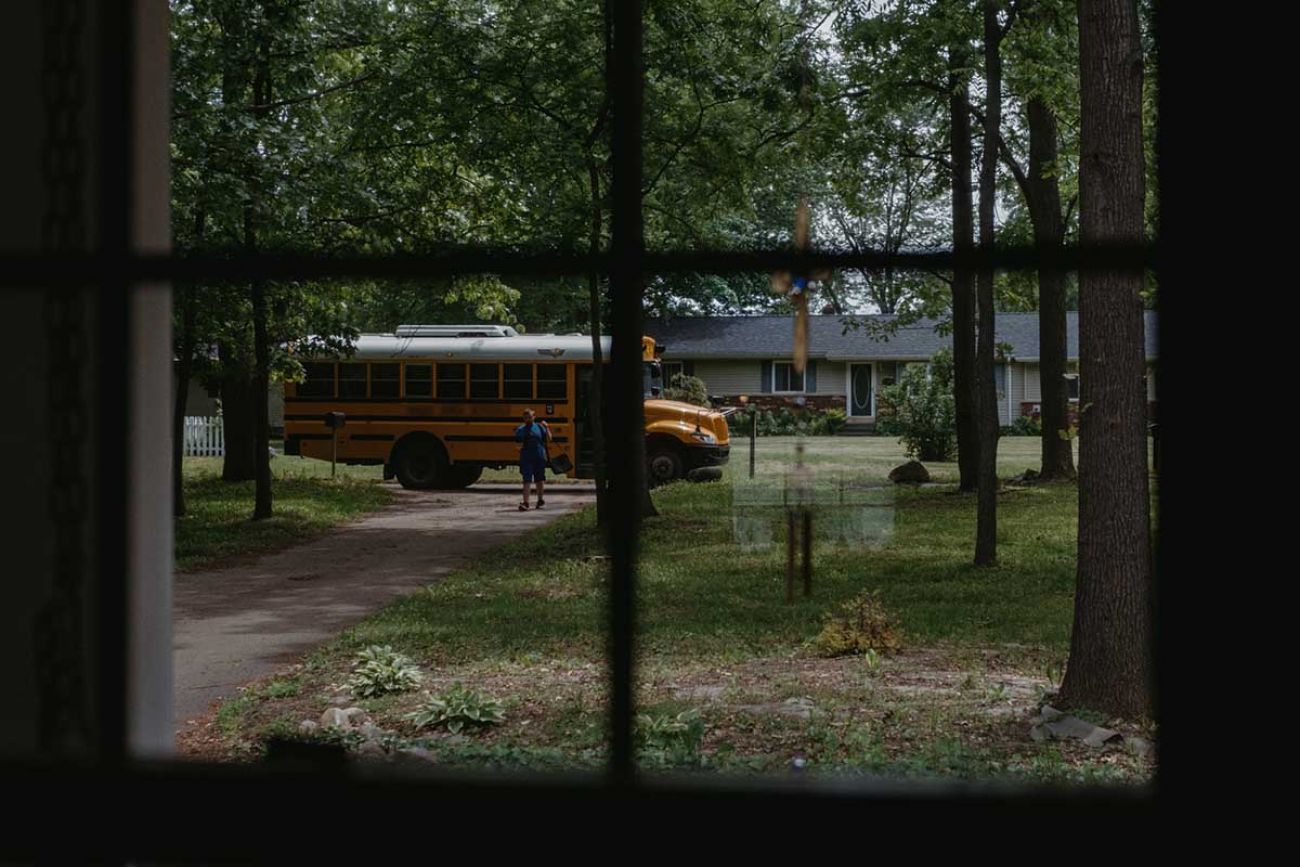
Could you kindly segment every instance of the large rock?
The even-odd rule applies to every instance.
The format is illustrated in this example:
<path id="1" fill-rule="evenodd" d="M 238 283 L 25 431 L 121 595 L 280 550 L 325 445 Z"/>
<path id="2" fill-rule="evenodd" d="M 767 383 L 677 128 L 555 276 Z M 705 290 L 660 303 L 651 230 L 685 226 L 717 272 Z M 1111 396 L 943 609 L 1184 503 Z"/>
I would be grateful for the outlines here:
<path id="1" fill-rule="evenodd" d="M 931 477 L 927 469 L 919 461 L 911 460 L 891 470 L 889 479 L 898 484 L 917 484 L 929 482 Z"/>
<path id="2" fill-rule="evenodd" d="M 322 713 L 319 723 L 321 727 L 333 727 L 346 729 L 351 727 L 348 715 L 342 708 L 332 707 Z"/>

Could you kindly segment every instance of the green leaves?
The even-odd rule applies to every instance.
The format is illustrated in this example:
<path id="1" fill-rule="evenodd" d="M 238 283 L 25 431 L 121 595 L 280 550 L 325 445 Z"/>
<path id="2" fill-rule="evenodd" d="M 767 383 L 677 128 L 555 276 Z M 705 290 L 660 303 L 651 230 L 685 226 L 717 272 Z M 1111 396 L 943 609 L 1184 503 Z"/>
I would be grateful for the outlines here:
<path id="1" fill-rule="evenodd" d="M 354 674 L 348 683 L 354 694 L 363 698 L 370 698 L 392 693 L 400 693 L 416 688 L 422 680 L 421 672 L 410 659 L 393 651 L 391 646 L 370 645 L 358 654 Z"/>
<path id="2" fill-rule="evenodd" d="M 457 681 L 447 692 L 429 698 L 421 708 L 405 716 L 418 729 L 443 727 L 455 735 L 468 727 L 481 727 L 499 724 L 504 721 L 505 716 L 499 702 L 478 691 L 465 687 Z"/>

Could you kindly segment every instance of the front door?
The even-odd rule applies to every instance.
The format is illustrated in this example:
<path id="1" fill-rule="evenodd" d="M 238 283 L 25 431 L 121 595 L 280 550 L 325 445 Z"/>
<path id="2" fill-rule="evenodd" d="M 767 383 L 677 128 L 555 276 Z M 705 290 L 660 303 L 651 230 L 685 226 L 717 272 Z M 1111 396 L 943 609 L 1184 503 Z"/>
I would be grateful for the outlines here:
<path id="1" fill-rule="evenodd" d="M 874 407 L 873 365 L 869 363 L 849 363 L 848 368 L 849 387 L 848 402 L 849 416 L 854 417 L 874 417 Z"/>

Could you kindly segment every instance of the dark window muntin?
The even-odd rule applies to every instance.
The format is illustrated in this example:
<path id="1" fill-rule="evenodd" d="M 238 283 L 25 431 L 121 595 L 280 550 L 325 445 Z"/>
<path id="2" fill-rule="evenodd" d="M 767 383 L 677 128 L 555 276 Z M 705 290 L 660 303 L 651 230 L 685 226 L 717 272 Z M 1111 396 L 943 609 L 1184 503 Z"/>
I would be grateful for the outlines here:
<path id="1" fill-rule="evenodd" d="M 772 389 L 773 393 L 801 393 L 805 391 L 806 377 L 806 372 L 796 372 L 793 367 L 793 363 L 789 361 L 775 361 L 772 365 L 772 374 L 773 378 Z"/>

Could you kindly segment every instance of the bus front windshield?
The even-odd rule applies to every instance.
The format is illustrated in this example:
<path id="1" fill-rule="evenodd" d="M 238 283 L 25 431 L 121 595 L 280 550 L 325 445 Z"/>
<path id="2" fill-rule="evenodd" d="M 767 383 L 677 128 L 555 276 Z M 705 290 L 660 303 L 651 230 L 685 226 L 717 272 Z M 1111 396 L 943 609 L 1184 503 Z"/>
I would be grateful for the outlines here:
<path id="1" fill-rule="evenodd" d="M 650 361 L 643 364 L 643 394 L 645 399 L 658 398 L 662 396 L 663 390 L 662 367 L 658 361 Z"/>

